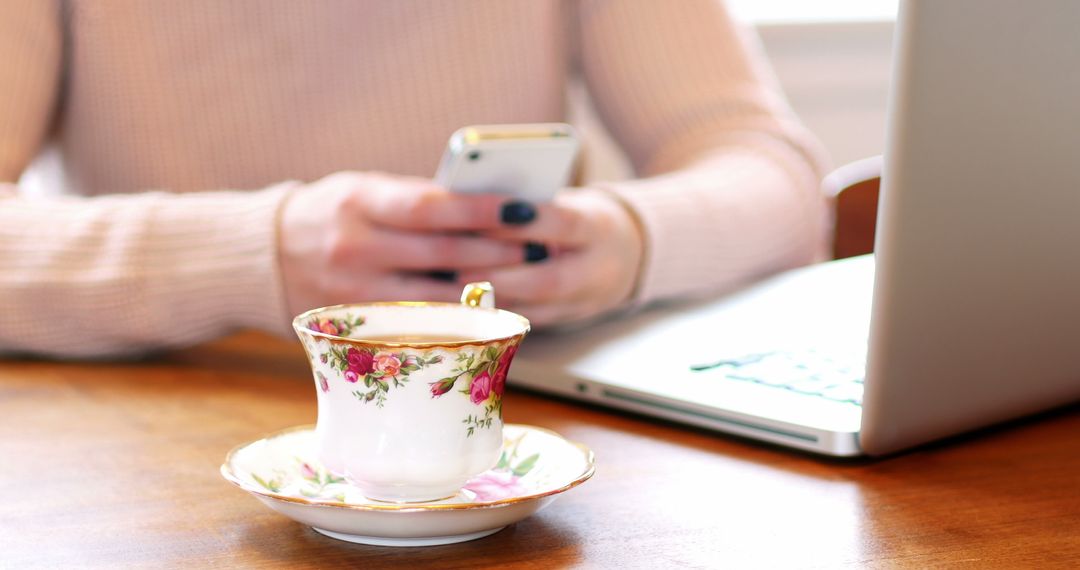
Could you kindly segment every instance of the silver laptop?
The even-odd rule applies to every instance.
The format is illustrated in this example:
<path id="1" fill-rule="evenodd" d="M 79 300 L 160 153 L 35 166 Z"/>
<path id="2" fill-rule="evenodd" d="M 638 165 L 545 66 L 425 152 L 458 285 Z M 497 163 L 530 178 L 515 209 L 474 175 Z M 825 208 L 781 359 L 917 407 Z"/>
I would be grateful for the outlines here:
<path id="1" fill-rule="evenodd" d="M 829 455 L 884 454 L 1080 399 L 1080 119 L 1080 3 L 1073 0 L 909 0 L 901 5 L 896 34 L 895 73 L 891 87 L 876 254 L 792 271 L 725 298 L 666 306 L 571 333 L 536 334 L 527 340 L 514 364 L 511 381 L 518 385 Z"/>

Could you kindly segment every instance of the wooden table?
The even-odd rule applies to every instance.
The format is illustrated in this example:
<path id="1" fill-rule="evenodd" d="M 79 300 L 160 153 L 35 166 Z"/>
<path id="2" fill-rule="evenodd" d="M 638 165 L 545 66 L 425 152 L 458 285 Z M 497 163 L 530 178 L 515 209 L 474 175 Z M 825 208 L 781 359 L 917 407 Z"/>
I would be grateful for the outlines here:
<path id="1" fill-rule="evenodd" d="M 546 567 L 609 567 L 626 568 L 727 567 L 1080 567 L 1080 408 L 1074 407 L 884 460 L 830 461 L 683 427 L 511 390 L 506 399 L 506 420 L 549 427 L 594 448 L 598 462 L 597 475 L 540 513 L 490 537 L 458 545 L 404 549 L 355 545 L 330 539 L 274 513 L 221 478 L 217 469 L 229 448 L 281 428 L 315 421 L 314 390 L 298 344 L 247 333 L 208 345 L 139 362 L 95 364 L 0 360 L 0 567 L 256 567 L 411 566 L 415 568 Z"/>

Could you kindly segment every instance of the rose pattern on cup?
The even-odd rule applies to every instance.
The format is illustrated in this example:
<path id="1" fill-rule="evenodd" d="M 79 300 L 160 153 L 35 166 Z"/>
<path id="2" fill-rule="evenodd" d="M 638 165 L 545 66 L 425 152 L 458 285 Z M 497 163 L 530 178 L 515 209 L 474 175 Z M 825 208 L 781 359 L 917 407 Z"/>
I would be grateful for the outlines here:
<path id="1" fill-rule="evenodd" d="M 458 392 L 467 395 L 472 403 L 484 406 L 484 414 L 469 415 L 461 422 L 466 425 L 467 436 L 472 436 L 477 429 L 490 429 L 495 418 L 502 419 L 502 397 L 505 390 L 506 379 L 510 363 L 517 350 L 517 344 L 510 344 L 500 349 L 495 346 L 488 346 L 479 352 L 461 352 L 456 359 L 457 366 L 451 371 L 451 375 L 430 384 L 433 398 L 439 398 L 451 391 L 459 380 L 465 379 L 465 386 Z"/>
<path id="2" fill-rule="evenodd" d="M 442 362 L 442 355 L 427 357 L 421 354 L 380 350 L 372 347 L 357 347 L 352 345 L 331 343 L 327 351 L 319 354 L 320 362 L 327 363 L 332 369 L 341 373 L 341 377 L 348 383 L 357 385 L 362 383 L 367 390 L 353 390 L 353 395 L 364 404 L 374 401 L 378 408 L 384 407 L 391 387 L 400 387 L 409 381 L 409 374 L 430 365 Z M 320 372 L 318 376 L 320 388 L 324 392 L 328 392 L 331 387 Z"/>
<path id="3" fill-rule="evenodd" d="M 318 360 L 340 374 L 340 378 L 350 385 L 363 384 L 366 390 L 353 390 L 353 395 L 363 403 L 375 402 L 376 407 L 381 408 L 386 404 L 391 388 L 401 387 L 408 382 L 410 373 L 443 361 L 443 355 L 431 355 L 435 348 L 423 351 L 392 351 L 341 343 L 328 343 L 322 351 L 318 351 Z M 475 404 L 483 407 L 483 413 L 470 414 L 462 420 L 470 437 L 479 429 L 490 429 L 495 419 L 502 419 L 502 402 L 509 366 L 518 348 L 517 343 L 503 346 L 489 345 L 478 351 L 459 351 L 455 367 L 448 376 L 429 384 L 432 397 L 439 398 L 450 392 L 461 382 L 462 388 L 458 391 Z M 346 319 L 311 319 L 308 328 L 312 330 L 325 326 L 335 328 L 359 326 L 365 321 L 363 316 L 350 317 Z M 319 389 L 325 393 L 331 390 L 331 382 L 323 372 L 317 371 L 315 375 Z"/>
<path id="4" fill-rule="evenodd" d="M 305 323 L 306 328 L 315 332 L 338 336 L 348 336 L 352 333 L 354 329 L 364 324 L 365 320 L 363 316 L 357 316 L 347 315 L 343 318 L 334 319 L 328 318 L 312 318 Z"/>

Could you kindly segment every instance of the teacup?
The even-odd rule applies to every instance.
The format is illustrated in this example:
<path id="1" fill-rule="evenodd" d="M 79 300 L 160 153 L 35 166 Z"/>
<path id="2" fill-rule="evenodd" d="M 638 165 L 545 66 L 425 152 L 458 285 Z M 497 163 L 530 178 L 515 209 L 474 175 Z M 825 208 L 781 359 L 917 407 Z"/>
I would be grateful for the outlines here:
<path id="1" fill-rule="evenodd" d="M 393 502 L 425 502 L 453 496 L 470 479 L 497 464 L 502 444 L 502 397 L 511 360 L 530 327 L 525 317 L 494 308 L 494 296 L 489 283 L 467 284 L 460 303 L 395 302 L 342 305 L 311 310 L 296 317 L 292 323 L 308 354 L 316 386 L 318 409 L 316 432 L 319 458 L 328 470 L 346 478 L 370 499 Z"/>

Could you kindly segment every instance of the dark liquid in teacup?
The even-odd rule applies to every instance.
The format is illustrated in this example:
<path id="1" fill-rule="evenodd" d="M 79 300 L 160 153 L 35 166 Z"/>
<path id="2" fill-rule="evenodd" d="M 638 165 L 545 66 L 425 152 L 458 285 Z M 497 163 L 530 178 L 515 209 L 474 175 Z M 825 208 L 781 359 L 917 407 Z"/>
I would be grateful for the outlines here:
<path id="1" fill-rule="evenodd" d="M 358 337 L 354 339 L 363 342 L 393 343 L 416 344 L 422 343 L 445 344 L 479 340 L 472 337 L 449 335 L 419 334 L 395 334 L 391 335 L 370 335 Z"/>

